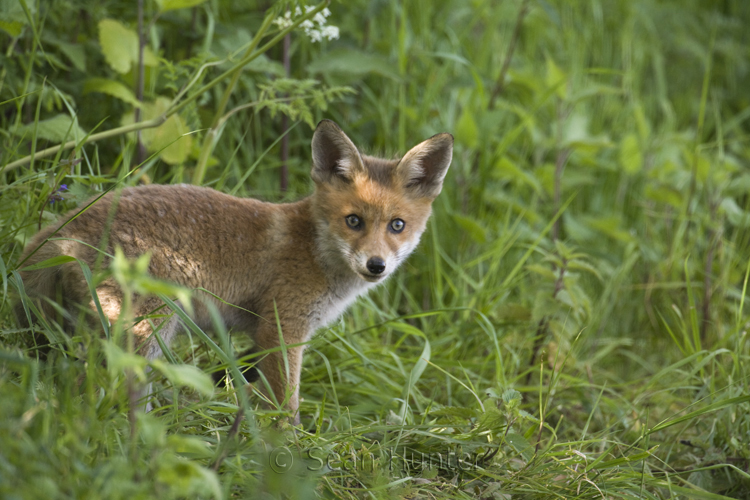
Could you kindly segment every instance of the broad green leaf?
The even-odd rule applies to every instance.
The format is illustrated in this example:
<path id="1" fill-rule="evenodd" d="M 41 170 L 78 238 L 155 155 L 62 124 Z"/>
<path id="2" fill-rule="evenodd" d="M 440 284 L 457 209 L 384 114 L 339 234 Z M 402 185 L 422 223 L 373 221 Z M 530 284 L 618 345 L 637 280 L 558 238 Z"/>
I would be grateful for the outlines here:
<path id="1" fill-rule="evenodd" d="M 499 411 L 491 400 L 486 400 L 485 405 L 486 411 L 480 414 L 478 420 L 477 427 L 479 431 L 489 430 L 495 432 L 499 432 L 505 429 L 507 424 L 507 417 Z"/>
<path id="2" fill-rule="evenodd" d="M 162 454 L 158 462 L 158 470 L 155 477 L 170 493 L 169 497 L 194 498 L 211 496 L 217 499 L 223 498 L 221 485 L 215 472 L 202 466 L 195 462 L 170 454 Z"/>
<path id="3" fill-rule="evenodd" d="M 622 139 L 620 146 L 620 152 L 619 157 L 620 163 L 624 171 L 629 174 L 636 174 L 642 169 L 643 163 L 643 157 L 638 138 L 635 134 L 629 133 Z"/>
<path id="4" fill-rule="evenodd" d="M 183 135 L 191 132 L 180 115 L 173 115 L 157 128 L 144 129 L 141 133 L 141 138 L 144 144 L 150 152 L 160 152 L 160 158 L 168 164 L 181 164 L 189 157 L 193 142 L 191 135 Z M 143 113 L 142 120 L 151 120 L 166 112 L 170 103 L 169 99 L 159 96 L 153 103 L 144 102 L 142 106 Z M 123 126 L 133 122 L 133 112 L 124 114 L 122 121 Z"/>
<path id="5" fill-rule="evenodd" d="M 166 443 L 167 439 L 166 438 L 167 429 L 165 424 L 161 419 L 154 416 L 154 412 L 149 413 L 141 412 L 137 412 L 138 430 L 145 443 L 151 446 L 163 447 Z"/>
<path id="6" fill-rule="evenodd" d="M 533 458 L 534 452 L 533 448 L 523 435 L 516 433 L 509 433 L 505 439 L 527 462 Z"/>
<path id="7" fill-rule="evenodd" d="M 28 19 L 21 4 L 18 0 L 0 0 L 0 28 L 15 38 L 20 35 L 23 28 L 28 22 Z M 35 2 L 26 4 L 32 14 L 36 12 Z"/>
<path id="8" fill-rule="evenodd" d="M 171 364 L 161 360 L 155 359 L 150 362 L 151 367 L 162 373 L 170 382 L 179 387 L 190 387 L 207 396 L 212 396 L 214 389 L 214 385 L 211 377 L 192 365 L 183 364 L 179 365 Z"/>
<path id="9" fill-rule="evenodd" d="M 86 71 L 86 55 L 83 45 L 56 41 L 55 44 L 66 57 L 70 60 L 74 67 L 80 71 Z"/>
<path id="10" fill-rule="evenodd" d="M 193 7 L 202 3 L 206 0 L 157 0 L 156 4 L 157 3 L 161 12 L 172 10 L 187 8 Z"/>
<path id="11" fill-rule="evenodd" d="M 85 81 L 83 90 L 85 94 L 93 92 L 98 92 L 113 96 L 136 107 L 141 107 L 142 103 L 137 100 L 134 94 L 127 86 L 120 82 L 102 78 L 91 78 Z"/>
<path id="12" fill-rule="evenodd" d="M 35 123 L 24 125 L 13 130 L 13 134 L 17 136 L 25 136 L 29 139 L 36 128 L 37 137 L 43 139 L 55 142 L 61 142 L 64 140 L 76 140 L 81 139 L 86 136 L 86 132 L 76 123 L 73 123 L 73 118 L 65 114 L 60 114 L 52 118 L 45 120 L 39 121 L 35 128 Z"/>
<path id="13" fill-rule="evenodd" d="M 588 263 L 584 261 L 580 260 L 574 260 L 568 263 L 568 268 L 574 270 L 579 270 L 586 271 L 592 274 L 597 277 L 600 281 L 604 281 L 599 271 L 595 267 Z"/>
<path id="14" fill-rule="evenodd" d="M 516 390 L 512 389 L 507 389 L 509 390 L 504 391 L 502 395 L 502 399 L 505 404 L 510 404 L 515 401 L 519 402 L 523 399 L 521 393 Z"/>
<path id="15" fill-rule="evenodd" d="M 561 99 L 565 99 L 567 96 L 567 86 L 566 84 L 567 76 L 552 59 L 548 57 L 546 61 L 546 77 L 545 82 L 548 88 L 554 88 L 556 93 Z"/>
<path id="16" fill-rule="evenodd" d="M 99 22 L 99 39 L 102 51 L 108 64 L 116 71 L 123 74 L 128 73 L 133 65 L 138 63 L 139 46 L 137 33 L 126 27 L 118 21 L 111 19 L 104 19 Z M 148 66 L 154 66 L 158 64 L 158 60 L 147 45 L 144 49 L 144 64 Z"/>
<path id="17" fill-rule="evenodd" d="M 713 489 L 713 482 L 711 472 L 706 470 L 692 472 L 688 477 L 688 482 L 704 490 L 708 490 L 709 491 Z"/>
<path id="18" fill-rule="evenodd" d="M 738 205 L 734 199 L 730 197 L 725 197 L 720 204 L 721 210 L 725 213 L 730 224 L 735 227 L 744 228 L 750 227 L 750 213 L 746 212 Z"/>
<path id="19" fill-rule="evenodd" d="M 99 22 L 99 39 L 102 51 L 108 64 L 116 71 L 123 74 L 130 71 L 133 60 L 132 55 L 134 45 L 137 51 L 138 42 L 138 38 L 135 32 L 127 28 L 117 21 L 112 19 L 104 19 Z"/>
<path id="20" fill-rule="evenodd" d="M 210 444 L 200 437 L 196 436 L 171 434 L 167 438 L 167 443 L 171 449 L 178 453 L 185 455 L 189 455 L 192 457 L 198 457 L 207 458 L 213 456 L 214 452 L 212 449 Z"/>
<path id="21" fill-rule="evenodd" d="M 589 118 L 587 115 L 580 113 L 572 113 L 566 122 L 562 132 L 563 136 L 563 142 L 569 144 L 586 141 L 590 138 L 589 129 Z"/>
<path id="22" fill-rule="evenodd" d="M 743 174 L 736 177 L 728 183 L 727 187 L 724 190 L 725 194 L 732 196 L 743 196 L 750 191 L 750 174 Z"/>
<path id="23" fill-rule="evenodd" d="M 146 381 L 145 369 L 149 363 L 144 357 L 134 354 L 128 353 L 124 351 L 112 341 L 108 340 L 102 339 L 102 343 L 107 361 L 107 366 L 111 373 L 116 373 L 124 369 L 131 369 L 142 381 Z"/>
<path id="24" fill-rule="evenodd" d="M 175 114 L 170 117 L 166 122 L 154 130 L 151 142 L 149 149 L 155 152 L 160 151 L 160 158 L 167 163 L 174 165 L 183 163 L 189 156 L 192 145 L 192 135 L 186 135 L 190 130 L 179 115 Z"/>
<path id="25" fill-rule="evenodd" d="M 13 37 L 17 37 L 21 34 L 24 24 L 16 21 L 8 21 L 0 20 L 0 29 L 6 32 Z"/>

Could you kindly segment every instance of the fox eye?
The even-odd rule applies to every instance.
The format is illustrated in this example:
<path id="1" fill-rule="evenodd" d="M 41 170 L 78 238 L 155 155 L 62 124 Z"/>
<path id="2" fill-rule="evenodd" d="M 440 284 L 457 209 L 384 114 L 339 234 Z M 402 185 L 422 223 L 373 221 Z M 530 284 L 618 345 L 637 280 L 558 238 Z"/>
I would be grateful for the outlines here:
<path id="1" fill-rule="evenodd" d="M 360 229 L 362 224 L 360 219 L 357 215 L 353 214 L 346 216 L 346 222 L 349 227 L 353 229 Z"/>
<path id="2" fill-rule="evenodd" d="M 405 222 L 403 220 L 399 219 L 395 219 L 391 221 L 390 226 L 393 232 L 398 233 L 402 232 L 405 226 Z"/>

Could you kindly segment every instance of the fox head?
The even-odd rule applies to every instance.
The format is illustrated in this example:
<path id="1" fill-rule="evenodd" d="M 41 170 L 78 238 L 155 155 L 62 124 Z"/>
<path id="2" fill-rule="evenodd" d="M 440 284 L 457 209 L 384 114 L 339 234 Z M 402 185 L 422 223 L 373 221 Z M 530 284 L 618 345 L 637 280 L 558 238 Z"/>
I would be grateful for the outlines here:
<path id="1" fill-rule="evenodd" d="M 412 148 L 399 160 L 385 160 L 360 154 L 354 144 L 334 122 L 324 119 L 317 126 L 312 141 L 312 177 L 317 187 L 313 201 L 318 230 L 319 247 L 329 255 L 323 256 L 327 260 L 344 261 L 353 272 L 367 282 L 375 283 L 383 280 L 395 270 L 417 246 L 431 212 L 431 204 L 441 191 L 444 178 L 452 159 L 453 136 L 447 133 L 438 134 Z"/>

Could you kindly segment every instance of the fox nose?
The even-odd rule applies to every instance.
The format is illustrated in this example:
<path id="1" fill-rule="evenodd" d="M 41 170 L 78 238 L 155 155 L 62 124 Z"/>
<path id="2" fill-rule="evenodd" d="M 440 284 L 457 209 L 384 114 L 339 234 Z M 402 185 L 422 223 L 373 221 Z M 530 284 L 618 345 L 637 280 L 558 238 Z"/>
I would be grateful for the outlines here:
<path id="1" fill-rule="evenodd" d="M 371 257 L 367 262 L 366 266 L 369 271 L 374 274 L 381 274 L 385 269 L 385 263 L 383 259 L 379 257 Z"/>

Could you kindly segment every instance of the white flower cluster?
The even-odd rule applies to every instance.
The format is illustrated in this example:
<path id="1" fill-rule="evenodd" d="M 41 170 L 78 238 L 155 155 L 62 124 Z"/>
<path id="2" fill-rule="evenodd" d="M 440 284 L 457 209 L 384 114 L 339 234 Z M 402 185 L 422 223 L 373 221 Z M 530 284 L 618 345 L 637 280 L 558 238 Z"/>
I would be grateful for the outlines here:
<path id="1" fill-rule="evenodd" d="M 310 20 L 303 21 L 300 25 L 312 42 L 317 42 L 323 39 L 331 40 L 339 38 L 339 28 L 335 26 L 328 26 L 326 18 L 331 14 L 328 8 L 325 8 Z M 279 17 L 273 21 L 280 29 L 285 29 L 293 24 L 292 11 L 287 11 L 283 17 Z M 295 7 L 294 17 L 298 17 L 302 15 L 302 11 L 299 7 Z M 304 6 L 307 13 L 315 7 L 310 6 Z"/>

